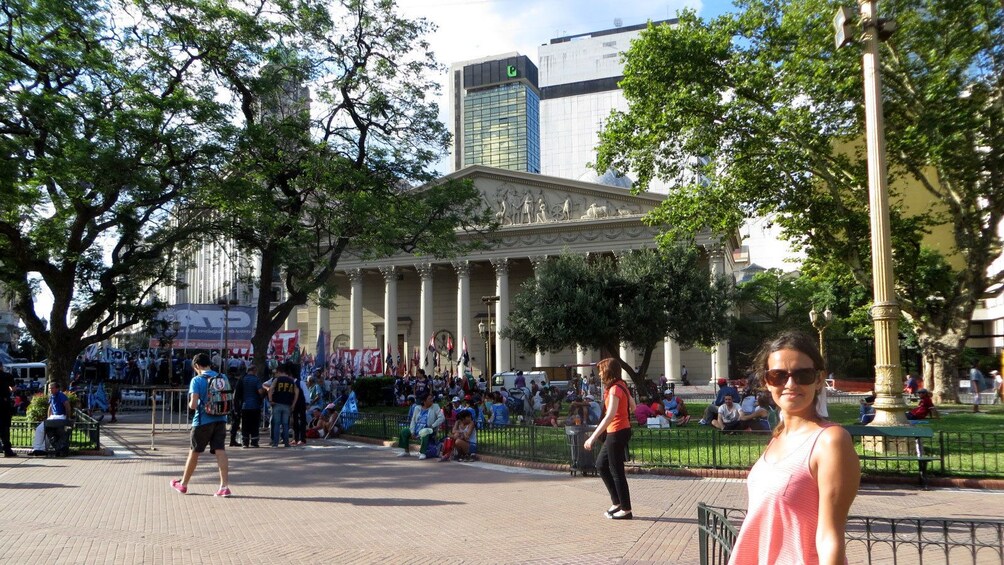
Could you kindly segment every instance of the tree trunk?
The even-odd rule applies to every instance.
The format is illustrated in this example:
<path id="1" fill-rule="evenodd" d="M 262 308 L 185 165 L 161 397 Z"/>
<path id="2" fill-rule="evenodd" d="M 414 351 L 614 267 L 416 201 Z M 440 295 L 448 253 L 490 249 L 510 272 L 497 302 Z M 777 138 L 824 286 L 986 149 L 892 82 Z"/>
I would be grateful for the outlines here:
<path id="1" fill-rule="evenodd" d="M 70 381 L 70 377 L 76 358 L 82 351 L 81 341 L 73 337 L 50 331 L 48 347 L 49 355 L 46 362 L 47 380 L 51 382 L 58 382 L 62 390 L 67 390 Z"/>
<path id="2" fill-rule="evenodd" d="M 968 336 L 965 331 L 969 327 L 967 322 L 962 330 L 955 328 L 937 335 L 923 332 L 921 328 L 917 328 L 918 342 L 922 350 L 923 368 L 923 378 L 925 387 L 931 390 L 935 404 L 954 403 L 959 402 L 958 391 L 956 381 L 958 377 L 958 363 L 967 340 Z"/>

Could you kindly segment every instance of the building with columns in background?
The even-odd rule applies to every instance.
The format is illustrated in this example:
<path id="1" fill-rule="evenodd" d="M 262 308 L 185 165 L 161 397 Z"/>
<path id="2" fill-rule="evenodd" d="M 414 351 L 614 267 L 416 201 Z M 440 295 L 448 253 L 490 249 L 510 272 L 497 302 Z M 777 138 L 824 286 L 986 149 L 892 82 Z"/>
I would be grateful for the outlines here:
<path id="1" fill-rule="evenodd" d="M 579 348 L 553 352 L 525 351 L 497 334 L 507 325 L 512 298 L 543 262 L 562 254 L 617 255 L 654 246 L 657 230 L 642 223 L 642 217 L 665 197 L 655 194 L 633 195 L 625 188 L 473 165 L 449 176 L 471 180 L 502 224 L 493 248 L 446 260 L 400 254 L 381 260 L 360 260 L 350 253 L 344 254 L 335 277 L 338 290 L 333 309 L 310 304 L 297 309 L 285 327 L 300 331 L 300 342 L 310 354 L 321 330 L 331 337 L 330 350 L 380 348 L 382 359 L 399 357 L 404 363 L 418 356 L 418 367 L 433 368 L 426 360 L 430 338 L 443 353 L 448 337 L 459 352 L 465 339 L 475 375 L 485 371 L 486 341 L 479 332 L 481 322 L 493 321 L 497 331 L 490 335 L 493 372 L 547 366 L 596 363 L 600 353 Z M 705 382 L 728 375 L 728 343 L 721 343 L 712 353 L 697 349 L 682 351 L 669 339 L 653 356 L 648 377 L 655 380 L 663 372 L 672 381 L 679 381 L 681 366 L 686 365 L 693 383 Z M 710 237 L 696 242 L 709 264 L 711 276 L 731 276 L 735 269 L 736 238 L 721 242 Z M 631 364 L 641 359 L 635 352 L 622 347 L 622 357 Z M 485 306 L 481 296 L 499 296 L 497 303 Z M 451 366 L 443 354 L 441 363 Z"/>

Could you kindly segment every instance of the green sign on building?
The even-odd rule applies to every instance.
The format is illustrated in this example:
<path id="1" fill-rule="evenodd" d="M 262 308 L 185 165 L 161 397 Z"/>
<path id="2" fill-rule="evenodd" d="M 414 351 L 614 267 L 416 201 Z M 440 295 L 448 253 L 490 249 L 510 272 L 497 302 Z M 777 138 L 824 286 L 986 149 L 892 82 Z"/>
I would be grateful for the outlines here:
<path id="1" fill-rule="evenodd" d="M 507 75 L 509 78 L 513 78 L 518 76 L 517 69 L 518 68 L 514 65 L 508 65 L 507 68 Z"/>

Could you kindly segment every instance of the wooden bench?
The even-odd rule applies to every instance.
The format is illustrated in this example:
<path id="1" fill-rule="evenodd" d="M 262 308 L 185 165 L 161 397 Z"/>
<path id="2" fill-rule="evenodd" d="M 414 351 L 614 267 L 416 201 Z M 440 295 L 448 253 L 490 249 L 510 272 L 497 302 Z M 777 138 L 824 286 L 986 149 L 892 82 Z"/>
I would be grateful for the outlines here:
<path id="1" fill-rule="evenodd" d="M 925 439 L 933 439 L 934 432 L 930 427 L 900 426 L 883 427 L 867 425 L 848 425 L 844 428 L 855 438 L 876 438 L 880 441 L 884 438 L 896 440 L 913 441 L 913 448 L 910 453 L 903 453 L 899 451 L 898 446 L 894 453 L 860 455 L 860 460 L 881 461 L 905 461 L 918 463 L 921 487 L 927 488 L 926 472 L 928 463 L 942 460 L 940 457 L 925 455 L 923 445 Z"/>

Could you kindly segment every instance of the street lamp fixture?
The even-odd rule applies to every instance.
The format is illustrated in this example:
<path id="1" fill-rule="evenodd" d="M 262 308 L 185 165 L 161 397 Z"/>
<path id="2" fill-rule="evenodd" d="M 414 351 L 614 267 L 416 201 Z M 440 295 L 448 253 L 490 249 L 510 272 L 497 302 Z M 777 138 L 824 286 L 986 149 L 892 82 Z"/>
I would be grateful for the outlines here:
<path id="1" fill-rule="evenodd" d="M 827 365 L 827 359 L 824 335 L 826 330 L 831 323 L 833 318 L 832 313 L 828 308 L 820 314 L 813 308 L 809 313 L 810 322 L 817 331 L 819 336 L 819 349 L 825 365 Z"/>
<path id="2" fill-rule="evenodd" d="M 483 322 L 479 323 L 479 332 L 484 339 L 486 348 L 486 357 L 485 362 L 486 374 L 486 391 L 492 392 L 492 377 L 496 371 L 490 366 L 493 362 L 492 353 L 492 337 L 495 333 L 496 329 L 496 325 L 492 317 L 492 306 L 499 302 L 501 297 L 497 295 L 492 295 L 488 296 L 482 296 L 481 300 L 487 306 L 487 324 Z"/>
<path id="3" fill-rule="evenodd" d="M 162 327 L 162 344 L 167 348 L 167 360 L 169 372 L 169 383 L 173 385 L 174 381 L 173 360 L 173 342 L 179 333 L 180 329 L 180 322 L 176 320 L 169 323 L 165 320 Z"/>

